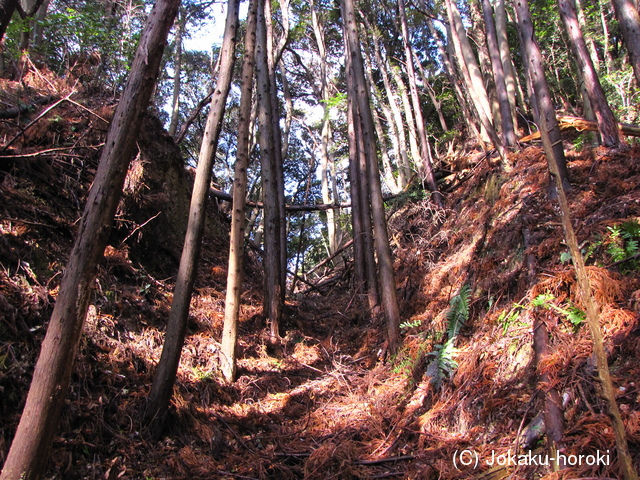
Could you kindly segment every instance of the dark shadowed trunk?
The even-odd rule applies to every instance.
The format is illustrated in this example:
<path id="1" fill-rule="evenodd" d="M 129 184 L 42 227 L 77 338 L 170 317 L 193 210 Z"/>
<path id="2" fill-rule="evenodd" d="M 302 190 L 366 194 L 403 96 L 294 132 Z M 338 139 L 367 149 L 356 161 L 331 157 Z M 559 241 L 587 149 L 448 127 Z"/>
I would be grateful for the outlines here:
<path id="1" fill-rule="evenodd" d="M 73 365 L 97 271 L 97 266 L 104 252 L 142 119 L 155 85 L 167 36 L 179 5 L 179 0 L 158 0 L 150 14 L 140 40 L 129 78 L 111 123 L 96 175 L 87 201 L 74 246 L 67 263 L 57 299 L 36 366 L 23 413 L 12 445 L 0 476 L 1 480 L 36 479 L 43 475 L 49 458 L 48 454 L 66 397 Z"/>

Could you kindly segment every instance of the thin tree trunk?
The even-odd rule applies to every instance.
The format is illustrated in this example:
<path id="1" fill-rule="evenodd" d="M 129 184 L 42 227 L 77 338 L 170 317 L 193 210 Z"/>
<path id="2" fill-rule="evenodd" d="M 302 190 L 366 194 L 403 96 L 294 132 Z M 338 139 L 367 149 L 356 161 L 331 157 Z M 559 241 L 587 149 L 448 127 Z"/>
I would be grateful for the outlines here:
<path id="1" fill-rule="evenodd" d="M 172 110 L 170 125 L 168 131 L 170 136 L 174 137 L 176 133 L 178 124 L 180 101 L 181 78 L 182 60 L 182 35 L 186 19 L 180 17 L 180 13 L 176 23 L 175 47 L 174 58 L 174 78 L 173 87 Z"/>
<path id="2" fill-rule="evenodd" d="M 452 0 L 446 0 L 446 4 L 449 21 L 452 42 L 456 52 L 459 66 L 471 97 L 471 103 L 475 110 L 480 123 L 486 132 L 494 146 L 504 161 L 505 155 L 503 146 L 496 132 L 492 119 L 493 116 L 487 93 L 483 82 L 483 78 L 472 50 L 463 25 L 458 8 Z"/>
<path id="3" fill-rule="evenodd" d="M 637 84 L 640 85 L 640 15 L 637 8 L 634 4 L 632 0 L 612 0 L 616 16 L 618 20 L 623 36 L 625 45 L 629 53 L 630 61 L 633 68 Z"/>
<path id="4" fill-rule="evenodd" d="M 245 212 L 247 181 L 247 171 L 249 160 L 251 117 L 256 36 L 256 23 L 258 0 L 251 0 L 247 20 L 247 27 L 245 39 L 245 53 L 242 71 L 241 100 L 239 110 L 239 121 L 234 181 L 230 243 L 224 323 L 221 344 L 221 369 L 223 376 L 227 382 L 234 382 L 236 373 L 236 360 L 237 326 L 239 317 L 242 288 L 245 223 Z"/>
<path id="5" fill-rule="evenodd" d="M 513 125 L 516 130 L 518 125 L 517 116 L 517 104 L 524 105 L 524 99 L 518 85 L 518 81 L 513 62 L 509 45 L 507 31 L 507 18 L 504 0 L 495 0 L 494 6 L 496 29 L 501 61 L 502 61 L 506 88 L 510 106 Z"/>
<path id="6" fill-rule="evenodd" d="M 413 62 L 413 57 L 412 48 L 409 39 L 404 0 L 398 0 L 398 4 L 400 15 L 401 32 L 405 54 L 405 59 L 409 82 L 410 91 L 420 143 L 421 167 L 422 175 L 433 195 L 434 203 L 440 207 L 443 207 L 443 198 L 438 189 L 436 181 L 433 172 L 433 164 L 430 146 L 428 142 L 421 105 L 416 83 L 416 77 Z"/>
<path id="7" fill-rule="evenodd" d="M 591 59 L 579 25 L 576 10 L 571 0 L 558 0 L 560 14 L 568 34 L 579 69 L 582 73 L 593 110 L 597 120 L 602 141 L 604 146 L 614 148 L 620 147 L 624 143 L 617 126 L 617 121 L 607 101 Z"/>
<path id="8" fill-rule="evenodd" d="M 544 71 L 541 54 L 535 37 L 533 24 L 527 0 L 515 0 L 514 4 L 516 12 L 525 67 L 531 82 L 532 92 L 535 97 L 531 99 L 532 106 L 540 132 L 546 132 L 549 136 L 558 168 L 560 180 L 566 188 L 570 188 L 568 173 L 561 136 L 551 95 Z M 551 195 L 556 195 L 552 178 L 549 187 Z"/>
<path id="9" fill-rule="evenodd" d="M 511 109 L 508 95 L 503 67 L 497 36 L 497 32 L 490 0 L 482 0 L 482 4 L 485 24 L 486 38 L 497 95 L 499 104 L 502 127 L 502 135 L 504 144 L 509 147 L 513 147 L 516 143 L 515 131 L 511 113 Z"/>
<path id="10" fill-rule="evenodd" d="M 129 78 L 111 123 L 96 175 L 86 203 L 74 246 L 70 254 L 56 302 L 36 366 L 20 422 L 0 476 L 2 480 L 28 480 L 40 478 L 44 474 L 49 456 L 49 451 L 67 395 L 72 369 L 99 263 L 106 246 L 139 129 L 157 79 L 164 46 L 179 4 L 178 0 L 158 0 L 150 13 L 140 39 Z"/>
<path id="11" fill-rule="evenodd" d="M 426 20 L 429 31 L 436 44 L 444 69 L 446 75 L 449 82 L 453 88 L 455 96 L 462 111 L 464 120 L 471 134 L 476 137 L 479 143 L 484 146 L 484 141 L 470 111 L 469 106 L 461 89 L 454 69 L 448 53 L 443 44 L 440 31 L 434 27 L 432 19 L 428 18 Z"/>
<path id="12" fill-rule="evenodd" d="M 362 129 L 362 139 L 366 149 L 365 154 L 367 162 L 367 174 L 369 182 L 372 216 L 375 235 L 375 245 L 378 263 L 382 303 L 386 318 L 388 346 L 390 353 L 395 353 L 399 345 L 399 333 L 400 315 L 397 301 L 394 272 L 383 201 L 380 185 L 380 178 L 373 134 L 373 124 L 366 83 L 360 45 L 357 32 L 353 0 L 342 0 L 343 23 L 345 31 L 345 45 L 351 58 L 351 74 L 357 91 L 357 100 L 356 105 L 359 116 Z"/>
<path id="13" fill-rule="evenodd" d="M 158 436 L 163 428 L 178 369 L 186 328 L 193 287 L 196 278 L 198 261 L 206 217 L 206 206 L 211 180 L 211 173 L 223 120 L 227 96 L 230 88 L 235 57 L 236 34 L 239 22 L 239 0 L 229 0 L 227 4 L 227 14 L 224 37 L 220 53 L 220 72 L 212 99 L 205 132 L 200 151 L 192 195 L 186 236 L 182 252 L 162 354 L 154 378 L 149 398 L 149 403 L 145 418 L 154 437 Z"/>

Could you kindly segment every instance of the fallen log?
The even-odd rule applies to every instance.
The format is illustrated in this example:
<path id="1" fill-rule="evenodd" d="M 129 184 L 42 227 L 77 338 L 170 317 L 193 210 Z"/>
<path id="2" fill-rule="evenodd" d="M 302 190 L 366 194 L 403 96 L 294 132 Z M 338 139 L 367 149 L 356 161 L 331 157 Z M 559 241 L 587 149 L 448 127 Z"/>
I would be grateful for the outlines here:
<path id="1" fill-rule="evenodd" d="M 598 127 L 597 122 L 588 120 L 580 117 L 570 116 L 558 116 L 558 122 L 561 131 L 574 130 L 578 132 L 587 131 L 598 131 Z M 618 127 L 623 135 L 640 137 L 640 126 L 631 124 L 622 123 L 618 123 Z M 518 141 L 521 143 L 526 143 L 540 139 L 540 132 L 533 132 L 535 133 L 523 137 Z"/>

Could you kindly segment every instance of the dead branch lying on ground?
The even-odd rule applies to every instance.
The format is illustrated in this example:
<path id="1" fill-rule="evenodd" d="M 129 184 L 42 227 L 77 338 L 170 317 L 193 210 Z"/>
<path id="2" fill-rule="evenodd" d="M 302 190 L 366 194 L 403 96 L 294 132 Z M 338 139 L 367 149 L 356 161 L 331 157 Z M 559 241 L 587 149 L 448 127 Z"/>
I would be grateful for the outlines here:
<path id="1" fill-rule="evenodd" d="M 597 122 L 588 120 L 580 117 L 568 116 L 558 116 L 558 122 L 561 131 L 574 130 L 579 132 L 586 131 L 598 131 L 598 127 Z M 618 123 L 618 128 L 624 135 L 640 137 L 640 126 L 631 124 Z M 519 143 L 525 143 L 540 139 L 540 132 L 535 132 L 519 139 Z"/>

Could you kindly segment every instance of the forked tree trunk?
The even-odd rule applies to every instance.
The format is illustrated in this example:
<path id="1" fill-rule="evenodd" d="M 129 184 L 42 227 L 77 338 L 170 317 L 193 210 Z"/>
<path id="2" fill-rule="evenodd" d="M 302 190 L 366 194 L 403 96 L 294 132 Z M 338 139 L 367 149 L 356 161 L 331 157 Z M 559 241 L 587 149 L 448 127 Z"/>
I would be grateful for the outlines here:
<path id="1" fill-rule="evenodd" d="M 0 476 L 2 480 L 28 480 L 40 478 L 44 473 L 49 457 L 48 453 L 67 394 L 73 365 L 97 271 L 97 267 L 105 248 L 142 119 L 155 85 L 167 36 L 179 5 L 178 0 L 158 0 L 150 14 L 140 40 L 129 78 L 111 123 L 96 175 L 88 197 L 74 246 L 67 263 L 57 299 L 37 363 L 21 420 Z"/>
<path id="2" fill-rule="evenodd" d="M 386 317 L 388 348 L 391 353 L 395 353 L 399 345 L 399 333 L 400 315 L 397 300 L 395 279 L 391 252 L 388 235 L 386 219 L 380 183 L 380 176 L 373 133 L 373 124 L 365 76 L 360 44 L 357 32 L 353 0 L 342 0 L 342 12 L 345 35 L 345 46 L 351 58 L 351 70 L 347 74 L 353 76 L 354 85 L 357 91 L 356 105 L 362 130 L 362 139 L 365 149 L 365 154 L 367 162 L 367 174 L 369 182 L 372 217 L 375 237 L 375 246 L 377 257 L 383 310 Z"/>
<path id="3" fill-rule="evenodd" d="M 225 110 L 227 95 L 230 88 L 235 57 L 236 34 L 238 26 L 239 0 L 229 0 L 227 6 L 227 15 L 223 40 L 220 55 L 220 71 L 216 87 L 212 99 L 206 127 L 199 155 L 191 201 L 186 235 L 181 257 L 162 353 L 154 378 L 145 419 L 153 436 L 157 437 L 162 431 L 174 385 L 184 341 L 192 293 L 197 271 L 198 261 L 206 217 L 206 207 L 211 180 L 212 169 Z"/>
<path id="4" fill-rule="evenodd" d="M 226 382 L 234 382 L 236 373 L 236 359 L 237 327 L 239 316 L 243 275 L 243 263 L 245 224 L 245 212 L 247 181 L 247 170 L 249 161 L 251 116 L 256 35 L 256 23 L 258 0 L 251 0 L 247 20 L 247 29 L 245 39 L 245 53 L 242 71 L 241 100 L 239 110 L 239 120 L 234 180 L 230 243 L 224 323 L 221 344 L 221 370 Z"/>
<path id="5" fill-rule="evenodd" d="M 570 0 L 558 0 L 560 14 L 568 34 L 579 69 L 582 74 L 591 105 L 598 124 L 602 142 L 607 147 L 617 148 L 623 144 L 623 140 L 617 127 L 617 122 L 600 83 L 581 31 L 579 24 L 575 7 Z"/>
<path id="6" fill-rule="evenodd" d="M 637 84 L 640 85 L 640 14 L 633 0 L 612 0 L 616 16 L 618 20 L 623 36 L 625 45 L 629 53 L 630 59 L 634 72 Z"/>

